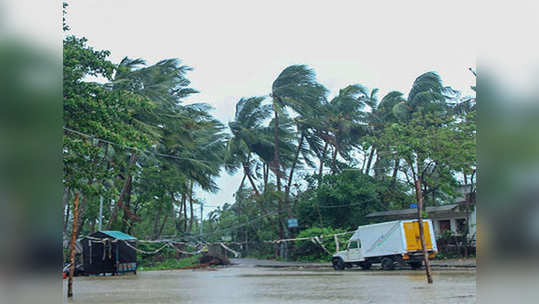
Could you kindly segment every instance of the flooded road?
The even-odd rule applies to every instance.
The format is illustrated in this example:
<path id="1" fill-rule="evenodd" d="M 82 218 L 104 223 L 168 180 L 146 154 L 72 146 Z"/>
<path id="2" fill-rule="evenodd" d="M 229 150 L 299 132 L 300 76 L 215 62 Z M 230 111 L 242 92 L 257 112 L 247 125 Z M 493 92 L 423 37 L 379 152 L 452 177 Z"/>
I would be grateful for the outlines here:
<path id="1" fill-rule="evenodd" d="M 297 304 L 310 303 L 476 303 L 475 270 L 438 270 L 434 272 L 434 284 L 428 287 L 423 271 L 402 270 L 389 272 L 377 270 L 369 271 L 354 270 L 340 271 L 326 270 L 276 269 L 259 268 L 250 266 L 240 265 L 212 270 L 182 270 L 139 272 L 136 276 L 106 277 L 76 277 L 74 283 L 74 299 L 67 303 L 198 303 L 293 303 Z"/>

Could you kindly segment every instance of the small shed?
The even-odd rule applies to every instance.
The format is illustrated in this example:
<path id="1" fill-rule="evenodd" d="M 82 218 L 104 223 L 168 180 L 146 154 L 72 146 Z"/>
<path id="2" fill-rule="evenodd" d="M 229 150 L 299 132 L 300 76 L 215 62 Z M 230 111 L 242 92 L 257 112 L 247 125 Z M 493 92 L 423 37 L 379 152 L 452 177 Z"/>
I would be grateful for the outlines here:
<path id="1" fill-rule="evenodd" d="M 83 262 L 84 272 L 88 274 L 104 274 L 109 273 L 113 275 L 129 272 L 133 272 L 136 274 L 137 265 L 136 260 L 136 238 L 119 231 L 98 231 L 86 237 L 81 240 L 82 246 Z"/>

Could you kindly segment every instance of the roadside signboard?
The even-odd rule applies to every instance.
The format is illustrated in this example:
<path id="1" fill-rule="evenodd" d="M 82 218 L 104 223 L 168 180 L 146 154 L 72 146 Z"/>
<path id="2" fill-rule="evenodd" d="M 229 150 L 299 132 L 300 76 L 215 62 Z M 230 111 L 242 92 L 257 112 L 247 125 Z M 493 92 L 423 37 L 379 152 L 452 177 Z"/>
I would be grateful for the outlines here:
<path id="1" fill-rule="evenodd" d="M 288 226 L 289 228 L 293 228 L 298 227 L 298 220 L 295 218 L 292 218 L 288 219 Z"/>

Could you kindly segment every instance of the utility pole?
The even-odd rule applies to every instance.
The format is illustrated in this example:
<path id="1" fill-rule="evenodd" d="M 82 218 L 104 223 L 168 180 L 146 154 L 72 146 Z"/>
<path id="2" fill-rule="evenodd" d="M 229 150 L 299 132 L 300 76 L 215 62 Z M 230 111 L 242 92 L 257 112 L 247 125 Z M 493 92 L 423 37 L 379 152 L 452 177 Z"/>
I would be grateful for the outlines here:
<path id="1" fill-rule="evenodd" d="M 103 230 L 102 229 L 102 222 L 103 206 L 103 198 L 104 197 L 100 196 L 99 214 L 99 218 L 98 227 L 99 231 Z"/>

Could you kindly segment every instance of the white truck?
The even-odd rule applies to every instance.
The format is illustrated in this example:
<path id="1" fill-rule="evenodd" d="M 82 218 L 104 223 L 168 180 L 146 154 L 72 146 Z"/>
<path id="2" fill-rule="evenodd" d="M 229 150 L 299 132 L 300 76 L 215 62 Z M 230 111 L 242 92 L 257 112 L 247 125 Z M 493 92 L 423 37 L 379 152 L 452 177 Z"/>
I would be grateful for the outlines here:
<path id="1" fill-rule="evenodd" d="M 342 270 L 356 265 L 366 270 L 370 268 L 373 263 L 381 263 L 382 269 L 387 270 L 392 270 L 397 265 L 409 264 L 414 269 L 418 269 L 422 267 L 423 261 L 423 253 L 419 233 L 419 224 L 418 220 L 401 220 L 361 226 L 359 226 L 350 239 L 347 246 L 346 250 L 339 251 L 333 255 L 332 262 L 335 270 Z M 424 219 L 423 223 L 425 242 L 428 251 L 429 257 L 433 257 L 437 252 L 437 248 L 432 223 L 429 219 Z"/>

